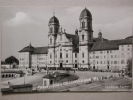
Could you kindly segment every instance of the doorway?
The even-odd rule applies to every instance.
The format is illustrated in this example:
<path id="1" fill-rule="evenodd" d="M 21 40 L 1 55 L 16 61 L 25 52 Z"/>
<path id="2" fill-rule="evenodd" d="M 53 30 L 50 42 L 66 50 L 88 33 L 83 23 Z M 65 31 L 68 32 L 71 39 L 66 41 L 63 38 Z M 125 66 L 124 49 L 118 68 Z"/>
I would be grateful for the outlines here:
<path id="1" fill-rule="evenodd" d="M 93 70 L 95 70 L 95 66 L 93 66 Z"/>
<path id="2" fill-rule="evenodd" d="M 61 62 L 60 64 L 60 68 L 63 68 L 63 64 Z"/>
<path id="3" fill-rule="evenodd" d="M 75 64 L 75 68 L 78 68 L 78 66 L 79 65 Z"/>

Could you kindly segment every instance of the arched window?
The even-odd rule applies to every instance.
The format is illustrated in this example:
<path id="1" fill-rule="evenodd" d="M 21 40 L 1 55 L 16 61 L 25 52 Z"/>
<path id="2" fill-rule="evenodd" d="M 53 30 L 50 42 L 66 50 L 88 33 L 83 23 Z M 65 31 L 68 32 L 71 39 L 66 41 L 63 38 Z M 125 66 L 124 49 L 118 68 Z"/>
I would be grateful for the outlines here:
<path id="1" fill-rule="evenodd" d="M 52 44 L 52 38 L 50 38 L 50 44 Z"/>
<path id="2" fill-rule="evenodd" d="M 62 41 L 62 35 L 60 35 L 60 41 Z"/>
<path id="3" fill-rule="evenodd" d="M 53 31 L 53 28 L 51 26 L 50 28 L 50 33 L 54 32 Z"/>
<path id="4" fill-rule="evenodd" d="M 85 28 L 85 22 L 83 20 L 82 24 L 82 28 Z"/>
<path id="5" fill-rule="evenodd" d="M 75 53 L 75 58 L 77 58 L 77 53 Z"/>
<path id="6" fill-rule="evenodd" d="M 60 53 L 60 58 L 62 58 L 62 53 Z"/>
<path id="7" fill-rule="evenodd" d="M 84 40 L 84 35 L 82 35 L 82 40 Z"/>

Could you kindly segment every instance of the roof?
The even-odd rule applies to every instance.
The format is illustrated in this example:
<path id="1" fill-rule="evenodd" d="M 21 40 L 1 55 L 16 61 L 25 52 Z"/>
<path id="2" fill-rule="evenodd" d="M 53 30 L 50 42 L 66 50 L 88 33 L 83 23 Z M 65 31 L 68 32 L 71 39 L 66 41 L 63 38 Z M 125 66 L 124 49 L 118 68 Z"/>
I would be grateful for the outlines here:
<path id="1" fill-rule="evenodd" d="M 71 40 L 72 40 L 73 48 L 73 52 L 79 52 L 79 36 L 77 35 L 67 34 L 66 32 L 66 37 Z"/>
<path id="2" fill-rule="evenodd" d="M 48 52 L 48 47 L 37 47 L 35 48 L 33 53 L 36 54 L 47 54 Z"/>
<path id="3" fill-rule="evenodd" d="M 45 47 L 35 47 L 29 48 L 29 46 L 25 47 L 21 50 L 18 52 L 32 52 L 32 54 L 47 54 L 48 52 L 48 47 L 47 46 Z"/>
<path id="4" fill-rule="evenodd" d="M 16 70 L 5 70 L 0 72 L 5 73 L 12 73 L 23 74 L 23 71 L 19 70 L 18 71 Z"/>
<path id="5" fill-rule="evenodd" d="M 61 78 L 61 77 L 64 78 L 63 76 L 66 76 L 70 74 L 66 73 L 54 72 L 55 73 L 45 75 L 43 78 L 50 79 L 54 79 L 55 80 Z"/>
<path id="6" fill-rule="evenodd" d="M 22 88 L 26 88 L 31 87 L 32 89 L 32 84 L 23 84 L 21 85 L 11 85 L 10 87 L 14 89 Z"/>
<path id="7" fill-rule="evenodd" d="M 95 51 L 106 50 L 115 50 L 119 49 L 119 45 L 132 44 L 132 38 L 128 39 L 124 39 L 116 40 L 102 41 L 98 41 L 94 43 L 91 49 L 91 51 Z"/>
<path id="8" fill-rule="evenodd" d="M 92 18 L 91 12 L 86 8 L 84 9 L 83 9 L 80 15 L 80 19 L 81 18 L 89 17 Z"/>
<path id="9" fill-rule="evenodd" d="M 54 75 L 50 74 L 48 74 L 42 78 L 45 78 L 50 79 L 54 79 L 55 78 Z"/>
<path id="10" fill-rule="evenodd" d="M 18 52 L 33 52 L 34 51 L 34 47 L 30 44 L 30 45 L 25 47 L 21 50 Z"/>
<path id="11" fill-rule="evenodd" d="M 54 23 L 59 24 L 59 21 L 57 17 L 54 16 L 50 18 L 49 23 Z"/>
<path id="12" fill-rule="evenodd" d="M 93 42 L 96 42 L 101 41 L 101 39 L 99 38 L 93 38 Z M 108 39 L 102 38 L 102 42 L 103 41 L 108 41 Z"/>

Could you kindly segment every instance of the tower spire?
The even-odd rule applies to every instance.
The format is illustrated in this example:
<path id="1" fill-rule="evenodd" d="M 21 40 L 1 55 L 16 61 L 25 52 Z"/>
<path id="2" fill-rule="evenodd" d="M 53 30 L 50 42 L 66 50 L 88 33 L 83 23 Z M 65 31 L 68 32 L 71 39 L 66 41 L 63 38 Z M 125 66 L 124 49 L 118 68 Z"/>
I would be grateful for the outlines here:
<path id="1" fill-rule="evenodd" d="M 99 32 L 101 32 L 101 29 L 99 29 Z"/>
<path id="2" fill-rule="evenodd" d="M 87 0 L 84 0 L 85 5 L 84 3 L 86 9 Z"/>
<path id="3" fill-rule="evenodd" d="M 131 32 L 133 36 L 133 23 L 132 25 L 132 32 Z"/>
<path id="4" fill-rule="evenodd" d="M 53 9 L 53 16 L 55 16 L 55 9 Z"/>

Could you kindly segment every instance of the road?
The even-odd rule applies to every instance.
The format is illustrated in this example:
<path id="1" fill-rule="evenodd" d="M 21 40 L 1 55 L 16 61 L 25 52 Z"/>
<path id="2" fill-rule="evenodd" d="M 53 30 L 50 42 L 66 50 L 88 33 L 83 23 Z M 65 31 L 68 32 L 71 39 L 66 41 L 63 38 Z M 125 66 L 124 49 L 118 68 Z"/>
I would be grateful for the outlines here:
<path id="1" fill-rule="evenodd" d="M 131 89 L 131 87 L 132 83 L 130 79 L 124 78 L 110 78 L 112 79 L 108 79 L 101 81 L 96 82 L 89 84 L 85 84 L 75 87 L 67 89 L 65 90 L 74 91 L 127 91 Z"/>

